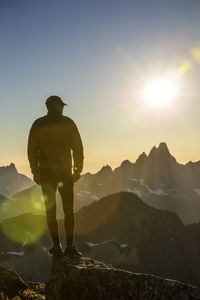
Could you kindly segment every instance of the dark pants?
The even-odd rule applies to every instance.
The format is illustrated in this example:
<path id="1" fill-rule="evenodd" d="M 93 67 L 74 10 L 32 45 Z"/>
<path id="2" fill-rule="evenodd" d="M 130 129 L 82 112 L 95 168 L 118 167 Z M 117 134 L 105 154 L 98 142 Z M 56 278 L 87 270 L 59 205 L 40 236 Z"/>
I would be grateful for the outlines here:
<path id="1" fill-rule="evenodd" d="M 57 187 L 61 196 L 64 213 L 65 219 L 64 217 L 64 221 L 66 236 L 66 241 L 68 246 L 73 245 L 73 239 L 75 222 L 73 209 L 74 195 L 73 188 L 74 184 L 72 176 L 66 172 L 59 172 L 61 173 L 54 174 L 48 173 L 44 173 L 40 175 L 41 186 L 42 190 L 46 209 L 47 223 L 49 230 L 51 236 L 54 244 L 59 244 L 58 225 L 56 217 L 56 193 Z"/>

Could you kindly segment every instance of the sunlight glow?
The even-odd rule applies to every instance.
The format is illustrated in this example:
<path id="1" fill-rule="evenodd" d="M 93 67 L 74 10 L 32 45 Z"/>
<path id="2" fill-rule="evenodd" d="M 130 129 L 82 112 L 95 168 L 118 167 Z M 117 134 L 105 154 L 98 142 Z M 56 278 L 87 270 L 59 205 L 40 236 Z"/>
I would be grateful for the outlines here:
<path id="1" fill-rule="evenodd" d="M 168 104 L 174 99 L 177 94 L 177 89 L 175 83 L 172 79 L 164 78 L 159 78 L 153 80 L 149 82 L 148 83 L 145 88 L 143 94 L 144 98 L 148 101 L 148 103 L 154 106 L 160 106 Z"/>
<path id="2" fill-rule="evenodd" d="M 191 52 L 192 57 L 196 60 L 197 63 L 200 63 L 200 47 L 195 47 L 193 48 L 192 48 L 190 52 Z"/>

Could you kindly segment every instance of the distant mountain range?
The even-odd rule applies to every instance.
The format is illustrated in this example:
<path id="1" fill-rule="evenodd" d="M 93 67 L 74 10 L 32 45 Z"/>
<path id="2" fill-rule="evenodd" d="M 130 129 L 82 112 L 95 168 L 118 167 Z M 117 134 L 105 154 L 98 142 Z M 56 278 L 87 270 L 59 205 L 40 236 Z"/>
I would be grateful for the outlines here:
<path id="1" fill-rule="evenodd" d="M 196 162 L 188 162 L 186 165 L 178 163 L 174 157 L 170 153 L 166 143 L 162 142 L 157 148 L 154 146 L 148 155 L 143 152 L 138 158 L 134 164 L 128 160 L 124 160 L 121 165 L 113 170 L 109 165 L 103 166 L 101 170 L 94 174 L 88 173 L 84 174 L 81 178 L 75 185 L 75 211 L 86 205 L 90 204 L 94 201 L 99 199 L 104 196 L 114 193 L 122 191 L 132 192 L 141 198 L 146 203 L 154 207 L 171 211 L 176 213 L 184 223 L 191 223 L 200 221 L 200 161 Z M 13 216 L 17 207 L 16 214 L 30 212 L 44 213 L 44 207 L 41 189 L 37 186 L 24 190 L 12 196 L 13 201 L 6 204 Z M 58 209 L 58 214 L 62 217 L 62 208 L 60 203 Z M 6 214 L 5 206 L 4 210 Z"/>
<path id="2" fill-rule="evenodd" d="M 0 167 L 0 195 L 3 196 L 11 196 L 21 190 L 29 188 L 34 185 L 33 181 L 31 179 L 24 175 L 19 173 L 18 172 L 16 168 L 14 163 L 9 164 L 11 165 Z"/>
<path id="3" fill-rule="evenodd" d="M 148 273 L 168 278 L 177 279 L 191 284 L 198 285 L 200 278 L 200 223 L 185 226 L 180 219 L 175 213 L 157 209 L 146 204 L 133 193 L 125 192 L 121 192 L 106 196 L 86 207 L 81 208 L 75 215 L 76 227 L 75 243 L 85 256 L 97 259 L 121 268 L 137 272 Z M 3 267 L 15 269 L 28 280 L 46 280 L 50 273 L 50 258 L 47 252 L 50 245 L 50 241 L 46 226 L 46 218 L 43 216 L 30 214 L 26 214 L 17 217 L 2 221 L 0 224 L 0 260 Z M 65 244 L 63 223 L 59 223 L 61 241 Z M 39 264 L 42 268 L 43 272 L 38 268 Z"/>
<path id="4" fill-rule="evenodd" d="M 166 144 L 167 143 L 161 143 L 157 149 L 154 145 L 148 156 L 143 152 L 138 158 L 135 163 L 132 163 L 128 160 L 123 161 L 119 167 L 112 170 L 109 165 L 103 167 L 100 171 L 95 174 L 86 173 L 76 185 L 76 198 L 80 206 L 83 205 L 92 199 L 96 200 L 106 195 L 117 192 L 126 191 L 134 193 L 150 205 L 161 209 L 165 209 L 176 212 L 180 217 L 184 223 L 200 222 L 200 161 L 194 163 L 190 162 L 184 165 L 177 162 L 175 158 L 170 153 Z"/>

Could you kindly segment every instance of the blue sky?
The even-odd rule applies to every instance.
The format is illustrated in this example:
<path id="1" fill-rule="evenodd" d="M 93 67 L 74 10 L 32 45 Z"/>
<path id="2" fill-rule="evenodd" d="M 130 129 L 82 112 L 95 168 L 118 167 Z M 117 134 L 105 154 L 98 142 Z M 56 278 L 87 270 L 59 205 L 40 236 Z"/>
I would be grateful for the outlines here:
<path id="1" fill-rule="evenodd" d="M 148 152 L 153 145 L 165 140 L 171 151 L 181 163 L 191 160 L 199 160 L 200 143 L 198 142 L 199 132 L 199 64 L 191 57 L 190 50 L 200 45 L 200 0 L 152 1 L 45 1 L 11 1 L 0 1 L 0 70 L 1 100 L 0 121 L 2 142 L 0 165 L 5 165 L 13 161 L 22 173 L 30 174 L 26 153 L 27 136 L 32 122 L 42 115 L 46 114 L 45 99 L 52 94 L 60 95 L 69 105 L 65 110 L 65 114 L 71 117 L 76 123 L 82 136 L 85 150 L 85 164 L 84 171 L 96 172 L 102 165 L 109 164 L 115 168 L 125 159 L 135 160 L 142 151 Z M 171 66 L 176 67 L 184 61 L 190 59 L 194 67 L 184 77 L 181 96 L 174 101 L 174 106 L 158 112 L 150 108 L 144 108 L 141 99 L 137 97 L 136 89 L 143 88 L 145 78 L 160 74 Z"/>

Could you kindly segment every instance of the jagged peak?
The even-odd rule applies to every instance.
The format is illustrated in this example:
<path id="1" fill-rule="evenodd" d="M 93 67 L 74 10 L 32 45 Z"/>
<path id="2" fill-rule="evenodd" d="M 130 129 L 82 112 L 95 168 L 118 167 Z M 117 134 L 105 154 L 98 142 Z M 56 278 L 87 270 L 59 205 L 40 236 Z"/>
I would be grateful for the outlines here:
<path id="1" fill-rule="evenodd" d="M 154 145 L 152 149 L 150 150 L 149 155 L 150 156 L 155 153 L 157 149 L 155 145 Z"/>
<path id="2" fill-rule="evenodd" d="M 161 142 L 159 145 L 158 150 L 164 152 L 168 152 L 169 154 L 169 150 L 166 143 L 165 142 Z"/>
<path id="3" fill-rule="evenodd" d="M 15 165 L 12 161 L 8 167 L 10 167 L 12 169 L 16 170 L 17 172 L 17 170 Z"/>
<path id="4" fill-rule="evenodd" d="M 164 142 L 160 142 L 159 146 L 158 147 L 157 149 L 155 145 L 154 145 L 152 149 L 151 149 L 149 153 L 149 157 L 151 157 L 151 156 L 156 154 L 157 153 L 161 153 L 169 155 L 171 155 L 168 148 L 167 144 Z"/>
<path id="5" fill-rule="evenodd" d="M 190 166 L 188 167 L 195 166 L 199 166 L 200 165 L 200 161 L 196 161 L 194 162 L 190 160 L 189 162 L 184 165 L 186 166 Z"/>
<path id="6" fill-rule="evenodd" d="M 136 165 L 137 164 L 144 161 L 145 159 L 146 161 L 147 156 L 145 152 L 141 153 L 143 154 L 140 154 L 136 161 Z"/>
<path id="7" fill-rule="evenodd" d="M 15 165 L 12 161 L 9 165 L 5 166 L 2 166 L 1 165 L 0 170 L 4 171 L 3 170 L 7 172 L 17 173 L 17 170 Z"/>
<path id="8" fill-rule="evenodd" d="M 4 166 L 0 166 L 0 168 L 15 168 L 16 170 L 16 167 L 14 163 L 12 162 L 8 165 Z"/>
<path id="9" fill-rule="evenodd" d="M 125 160 L 121 163 L 120 167 L 125 167 L 133 165 L 132 164 L 129 160 Z"/>
<path id="10" fill-rule="evenodd" d="M 111 173 L 112 172 L 112 168 L 107 164 L 107 165 L 102 167 L 96 174 L 109 173 L 107 172 Z"/>

